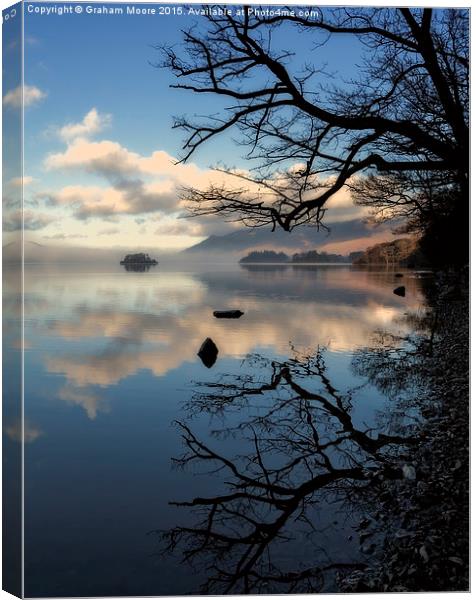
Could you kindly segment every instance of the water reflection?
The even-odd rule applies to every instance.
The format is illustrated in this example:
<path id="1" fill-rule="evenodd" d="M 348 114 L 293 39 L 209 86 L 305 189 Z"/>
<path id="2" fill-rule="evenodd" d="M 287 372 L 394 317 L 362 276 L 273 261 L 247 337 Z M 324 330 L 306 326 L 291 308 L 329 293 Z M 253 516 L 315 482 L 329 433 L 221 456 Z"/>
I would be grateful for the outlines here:
<path id="1" fill-rule="evenodd" d="M 173 502 L 176 506 L 190 508 L 197 514 L 195 523 L 174 527 L 163 535 L 167 543 L 166 552 L 177 552 L 208 576 L 200 591 L 207 593 L 260 593 L 319 592 L 325 587 L 327 578 L 338 572 L 366 568 L 362 560 L 344 560 L 346 539 L 341 540 L 342 546 L 334 557 L 317 544 L 309 554 L 302 556 L 294 544 L 298 539 L 307 539 L 307 549 L 315 539 L 320 540 L 324 529 L 316 511 L 324 505 L 347 502 L 350 520 L 358 500 L 365 498 L 367 488 L 380 477 L 403 477 L 399 456 L 402 446 L 410 446 L 416 442 L 412 437 L 397 435 L 368 427 L 364 430 L 355 424 L 352 415 L 352 391 L 340 393 L 329 379 L 322 352 L 314 356 L 296 356 L 285 362 L 270 361 L 259 356 L 252 357 L 241 375 L 226 378 L 218 383 L 199 385 L 204 389 L 196 393 L 186 408 L 190 414 L 206 413 L 222 420 L 222 428 L 214 433 L 219 439 L 211 443 L 201 439 L 185 421 L 178 424 L 185 451 L 175 464 L 218 474 L 222 484 L 218 494 Z M 221 439 L 235 435 L 240 441 L 240 454 L 234 457 L 225 456 Z M 283 556 L 283 545 L 292 547 L 305 564 L 288 571 L 289 547 Z M 229 413 L 242 415 L 234 426 L 230 427 Z"/>
<path id="2" fill-rule="evenodd" d="M 393 277 L 385 274 L 357 274 L 344 267 L 289 269 L 284 277 L 254 266 L 251 271 L 194 273 L 152 273 L 141 279 L 120 277 L 114 273 L 87 274 L 87 286 L 81 273 L 46 278 L 33 272 L 27 274 L 28 285 L 26 312 L 30 322 L 27 343 L 37 345 L 47 372 L 64 376 L 65 382 L 56 396 L 61 400 L 84 407 L 89 417 L 94 418 L 98 411 L 107 410 L 101 400 L 101 388 L 113 386 L 144 369 L 159 377 L 195 360 L 197 351 L 205 338 L 212 338 L 220 350 L 218 362 L 227 357 L 241 358 L 258 350 L 286 356 L 290 341 L 301 349 L 323 344 L 336 352 L 351 352 L 367 343 L 370 333 L 377 328 L 395 329 L 395 319 L 402 311 L 402 302 L 392 295 Z M 239 307 L 246 313 L 239 322 L 217 322 L 211 313 L 217 308 Z M 404 307 L 419 303 L 415 279 L 406 284 L 413 290 Z M 62 340 L 61 353 L 49 346 L 52 339 Z"/>
<path id="3" fill-rule="evenodd" d="M 201 346 L 197 354 L 201 358 L 202 362 L 207 368 L 211 368 L 216 362 L 219 351 L 214 342 L 210 338 L 206 338 L 206 339 Z"/>
<path id="4" fill-rule="evenodd" d="M 401 318 L 420 303 L 419 281 L 406 272 L 403 281 L 409 291 L 405 299 L 394 296 L 395 277 L 386 272 L 355 272 L 346 267 L 278 270 L 227 268 L 168 270 L 164 266 L 144 273 L 126 272 L 118 266 L 94 269 L 28 266 L 25 275 L 26 294 L 25 413 L 31 426 L 30 441 L 25 451 L 27 537 L 25 555 L 29 597 L 183 594 L 197 589 L 201 573 L 195 574 L 173 553 L 156 560 L 156 540 L 145 533 L 153 529 L 168 530 L 177 520 L 177 509 L 167 503 L 174 499 L 219 497 L 224 485 L 218 473 L 197 478 L 192 472 L 171 470 L 170 459 L 180 453 L 181 440 L 171 422 L 183 422 L 183 434 L 224 458 L 244 457 L 258 462 L 239 465 L 240 472 L 263 484 L 265 473 L 259 465 L 259 453 L 272 485 L 299 487 L 316 476 L 336 471 L 327 484 L 299 497 L 305 507 L 289 513 L 292 495 L 280 497 L 273 487 L 262 496 L 278 498 L 278 506 L 251 500 L 249 517 L 259 523 L 282 522 L 282 527 L 263 539 L 274 566 L 266 571 L 262 553 L 255 565 L 262 583 L 245 583 L 242 577 L 237 585 L 306 589 L 306 576 L 286 583 L 282 575 L 318 568 L 327 581 L 336 570 L 326 568 L 337 562 L 355 565 L 364 563 L 354 539 L 343 548 L 342 540 L 354 534 L 352 516 L 339 515 L 319 498 L 363 490 L 368 480 L 358 478 L 356 469 L 378 467 L 391 460 L 394 444 L 382 436 L 398 435 L 384 427 L 377 429 L 377 412 L 385 409 L 385 397 L 374 388 L 362 387 L 363 379 L 350 369 L 354 353 L 367 346 L 375 329 L 386 329 L 396 336 L 405 336 L 414 326 Z M 325 385 L 322 372 L 308 378 L 304 370 L 319 367 L 298 359 L 306 348 L 326 347 L 326 376 L 338 389 L 352 389 L 352 395 L 337 393 L 343 406 Z M 234 435 L 215 437 L 210 424 L 210 413 L 217 412 L 224 391 L 235 396 L 217 416 Z M 207 337 L 220 349 L 215 363 L 207 368 L 196 354 Z M 239 320 L 217 319 L 212 314 L 216 310 L 239 309 L 245 313 Z M 338 474 L 343 470 L 356 473 L 351 485 Z M 328 402 L 300 396 L 295 386 Z M 320 531 L 320 537 L 309 535 L 307 519 Z M 324 454 L 311 458 L 312 445 L 317 443 Z M 228 566 L 235 566 L 238 548 L 230 554 Z M 259 432 L 258 454 L 251 428 Z M 184 518 L 191 527 L 196 515 L 187 513 Z M 276 389 L 263 389 L 280 376 Z M 243 362 L 247 355 L 260 356 L 253 361 Z M 236 398 L 239 384 L 246 397 Z M 346 453 L 351 452 L 358 464 L 352 464 Z M 298 461 L 293 467 L 288 460 L 291 454 Z M 208 388 L 192 383 L 207 380 Z M 314 425 L 319 442 L 311 437 Z M 260 391 L 250 396 L 250 386 Z"/>
<path id="5" fill-rule="evenodd" d="M 151 266 L 150 264 L 131 263 L 129 264 L 123 264 L 124 269 L 129 272 L 147 272 L 150 270 Z"/>

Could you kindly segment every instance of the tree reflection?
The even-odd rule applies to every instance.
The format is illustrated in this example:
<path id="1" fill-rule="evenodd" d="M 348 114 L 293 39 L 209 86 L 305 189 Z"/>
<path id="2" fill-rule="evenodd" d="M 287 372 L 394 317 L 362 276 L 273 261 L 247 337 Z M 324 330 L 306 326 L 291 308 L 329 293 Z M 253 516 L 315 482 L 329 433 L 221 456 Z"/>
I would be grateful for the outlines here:
<path id="1" fill-rule="evenodd" d="M 171 504 L 191 509 L 195 522 L 191 525 L 180 525 L 165 533 L 166 551 L 181 551 L 184 560 L 203 570 L 209 576 L 201 591 L 208 593 L 317 592 L 325 587 L 327 578 L 339 572 L 366 568 L 362 562 L 334 561 L 318 543 L 320 530 L 316 512 L 323 503 L 337 502 L 351 512 L 366 495 L 366 490 L 383 477 L 402 478 L 399 456 L 400 447 L 413 444 L 415 439 L 356 425 L 352 413 L 353 390 L 340 393 L 328 377 L 322 352 L 315 356 L 297 356 L 285 362 L 269 361 L 259 356 L 250 357 L 245 375 L 224 378 L 219 383 L 201 384 L 187 407 L 191 415 L 206 413 L 223 418 L 224 428 L 215 432 L 218 441 L 227 436 L 238 437 L 245 453 L 229 458 L 213 444 L 200 440 L 185 422 L 178 423 L 185 449 L 184 455 L 174 461 L 179 467 L 192 466 L 206 467 L 207 472 L 219 475 L 224 491 L 214 496 L 196 497 L 189 501 L 176 501 Z M 314 562 L 290 571 L 283 560 L 282 545 L 303 538 L 314 538 L 314 550 L 309 557 Z"/>
<path id="2" fill-rule="evenodd" d="M 144 263 L 128 263 L 130 264 L 124 263 L 126 264 L 123 264 L 124 269 L 129 272 L 147 272 L 150 270 L 151 266 L 150 264 Z"/>
<path id="3" fill-rule="evenodd" d="M 403 395 L 411 397 L 411 402 L 415 403 L 416 393 L 410 393 L 420 389 L 421 393 L 429 388 L 429 382 L 434 366 L 435 348 L 441 337 L 441 327 L 446 320 L 442 315 L 440 306 L 436 305 L 429 308 L 422 308 L 418 311 L 408 312 L 399 320 L 411 333 L 400 335 L 383 330 L 376 331 L 370 344 L 357 350 L 352 361 L 352 370 L 359 376 L 363 377 L 386 396 L 395 399 Z M 406 409 L 408 403 L 402 402 L 395 406 L 396 410 Z M 426 299 L 430 304 L 431 297 Z"/>

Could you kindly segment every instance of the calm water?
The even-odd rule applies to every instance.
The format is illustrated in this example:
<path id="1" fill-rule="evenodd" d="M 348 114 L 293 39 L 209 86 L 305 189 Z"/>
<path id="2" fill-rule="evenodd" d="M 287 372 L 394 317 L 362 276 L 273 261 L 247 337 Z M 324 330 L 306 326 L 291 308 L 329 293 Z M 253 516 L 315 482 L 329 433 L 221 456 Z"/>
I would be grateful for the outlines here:
<path id="1" fill-rule="evenodd" d="M 341 394 L 353 388 L 352 402 L 346 407 L 355 428 L 364 429 L 379 425 L 392 403 L 352 370 L 351 361 L 356 351 L 371 344 L 378 329 L 400 334 L 409 332 L 402 316 L 422 303 L 418 278 L 408 271 L 397 283 L 393 273 L 356 271 L 346 266 L 242 268 L 235 266 L 174 271 L 161 266 L 144 273 L 126 272 L 120 267 L 59 269 L 31 266 L 26 270 L 25 383 L 26 447 L 26 596 L 162 595 L 197 591 L 211 572 L 214 559 L 212 552 L 194 570 L 181 562 L 181 550 L 158 555 L 163 546 L 159 535 L 149 532 L 181 526 L 196 527 L 198 516 L 188 507 L 178 507 L 169 503 L 225 494 L 230 477 L 198 459 L 178 469 L 171 460 L 184 455 L 184 432 L 174 422 L 185 423 L 196 440 L 225 458 L 251 456 L 253 441 L 239 426 L 273 408 L 284 392 L 260 392 L 245 403 L 239 398 L 221 410 L 214 410 L 216 400 L 244 385 L 269 384 L 275 361 L 284 362 L 315 353 L 320 347 L 329 381 Z M 360 559 L 354 533 L 355 519 L 340 510 L 333 498 L 322 496 L 317 499 L 308 517 L 320 525 L 318 543 L 292 515 L 273 543 L 274 560 L 288 570 L 305 567 L 311 554 L 342 562 Z M 296 451 L 297 445 L 286 445 L 281 427 L 292 419 L 288 404 L 275 422 L 267 422 L 266 468 L 273 469 L 281 458 Z M 196 355 L 206 337 L 212 338 L 219 350 L 217 362 L 209 370 Z M 213 309 L 240 308 L 246 314 L 239 320 L 215 320 Z M 402 282 L 407 286 L 407 298 L 398 298 L 391 290 Z M 236 516 L 235 530 L 239 536 L 243 522 Z M 298 381 L 307 382 L 304 370 L 295 374 Z M 297 486 L 304 471 L 292 475 Z M 16 443 L 13 428 L 9 429 L 11 442 Z"/>

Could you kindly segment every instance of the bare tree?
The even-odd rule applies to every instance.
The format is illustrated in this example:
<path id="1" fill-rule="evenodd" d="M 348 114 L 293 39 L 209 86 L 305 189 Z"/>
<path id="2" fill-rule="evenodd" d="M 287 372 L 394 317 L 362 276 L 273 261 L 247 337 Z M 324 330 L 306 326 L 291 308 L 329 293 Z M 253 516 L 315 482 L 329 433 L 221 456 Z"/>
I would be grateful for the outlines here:
<path id="1" fill-rule="evenodd" d="M 468 204 L 468 106 L 469 100 L 468 11 L 456 9 L 360 8 L 327 9 L 306 13 L 294 7 L 282 8 L 271 15 L 266 7 L 245 7 L 234 12 L 217 6 L 205 16 L 199 25 L 184 33 L 184 47 L 180 54 L 172 47 L 163 48 L 165 64 L 177 77 L 176 88 L 230 99 L 231 103 L 222 113 L 204 118 L 178 118 L 174 124 L 186 132 L 182 161 L 187 161 L 195 151 L 217 135 L 233 130 L 240 133 L 240 139 L 254 165 L 248 174 L 238 174 L 237 186 L 213 186 L 206 190 L 189 189 L 184 192 L 193 214 L 217 214 L 255 226 L 279 226 L 288 231 L 300 224 L 322 222 L 327 201 L 344 186 L 354 185 L 359 177 L 371 175 L 389 181 L 402 175 L 429 179 L 436 173 L 449 189 L 456 189 L 459 203 Z M 355 80 L 338 85 L 336 77 L 317 64 L 314 50 L 324 48 L 330 38 L 345 35 L 355 36 L 363 50 Z M 316 45 L 309 56 L 301 57 L 283 49 L 290 26 L 302 35 L 309 34 Z M 412 208 L 418 200 L 418 191 L 410 191 Z M 232 177 L 235 171 L 225 169 Z"/>

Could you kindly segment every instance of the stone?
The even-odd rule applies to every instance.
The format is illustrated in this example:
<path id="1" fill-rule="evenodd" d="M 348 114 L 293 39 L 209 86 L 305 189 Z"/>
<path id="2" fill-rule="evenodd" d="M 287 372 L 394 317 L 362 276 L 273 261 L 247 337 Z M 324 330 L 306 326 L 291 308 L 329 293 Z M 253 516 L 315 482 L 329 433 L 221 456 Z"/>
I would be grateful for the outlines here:
<path id="1" fill-rule="evenodd" d="M 242 311 L 238 310 L 229 310 L 225 311 L 214 311 L 213 314 L 216 318 L 224 318 L 235 319 L 239 318 L 244 314 Z"/>
<path id="2" fill-rule="evenodd" d="M 393 293 L 398 296 L 405 297 L 406 293 L 406 289 L 405 286 L 399 286 L 393 290 Z"/>
<path id="3" fill-rule="evenodd" d="M 197 354 L 201 358 L 202 362 L 207 368 L 211 368 L 215 363 L 219 352 L 217 347 L 211 338 L 206 338 L 202 344 Z"/>

